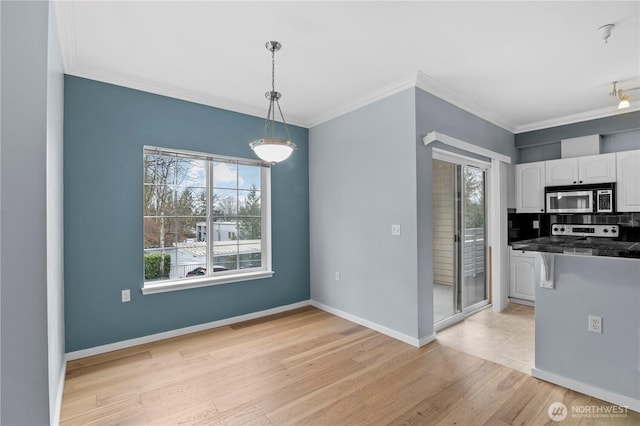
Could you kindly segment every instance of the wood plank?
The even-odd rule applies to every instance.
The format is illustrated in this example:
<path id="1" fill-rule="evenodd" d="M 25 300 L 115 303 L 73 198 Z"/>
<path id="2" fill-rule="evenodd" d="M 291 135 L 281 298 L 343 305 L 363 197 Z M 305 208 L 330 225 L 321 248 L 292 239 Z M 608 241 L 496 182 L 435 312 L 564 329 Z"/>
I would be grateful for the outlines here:
<path id="1" fill-rule="evenodd" d="M 314 308 L 308 307 L 286 313 L 143 345 L 71 362 L 65 383 L 61 419 L 63 425 L 107 424 L 117 425 L 229 424 L 233 425 L 332 424 L 486 424 L 495 425 L 552 424 L 546 410 L 552 402 L 560 401 L 568 406 L 587 405 L 607 407 L 607 403 L 536 379 L 511 369 L 464 353 L 435 342 L 418 349 L 381 334 Z M 601 419 L 581 417 L 567 419 L 566 424 L 584 425 L 615 424 L 625 425 L 640 424 L 640 414 L 630 412 L 627 416 L 605 422 Z"/>

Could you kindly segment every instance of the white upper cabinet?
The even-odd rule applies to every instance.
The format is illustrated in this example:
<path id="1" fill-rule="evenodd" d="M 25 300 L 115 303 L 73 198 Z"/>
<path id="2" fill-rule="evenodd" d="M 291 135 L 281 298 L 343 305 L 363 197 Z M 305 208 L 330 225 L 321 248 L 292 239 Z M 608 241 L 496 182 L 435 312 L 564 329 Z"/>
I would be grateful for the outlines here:
<path id="1" fill-rule="evenodd" d="M 551 186 L 570 185 L 578 183 L 578 158 L 570 158 L 566 159 L 562 159 L 546 161 L 546 186 Z"/>
<path id="2" fill-rule="evenodd" d="M 617 183 L 616 187 L 617 212 L 640 212 L 640 150 L 617 152 L 616 155 Z"/>
<path id="3" fill-rule="evenodd" d="M 516 191 L 516 213 L 541 213 L 545 211 L 544 203 L 545 171 L 545 161 L 520 164 L 515 165 Z"/>
<path id="4" fill-rule="evenodd" d="M 578 158 L 578 173 L 579 183 L 585 184 L 598 183 L 607 183 L 616 182 L 616 154 L 614 153 L 581 157 Z"/>
<path id="5" fill-rule="evenodd" d="M 577 185 L 581 184 L 604 183 L 616 182 L 616 155 L 612 153 L 572 158 L 552 160 L 546 162 L 546 186 Z"/>

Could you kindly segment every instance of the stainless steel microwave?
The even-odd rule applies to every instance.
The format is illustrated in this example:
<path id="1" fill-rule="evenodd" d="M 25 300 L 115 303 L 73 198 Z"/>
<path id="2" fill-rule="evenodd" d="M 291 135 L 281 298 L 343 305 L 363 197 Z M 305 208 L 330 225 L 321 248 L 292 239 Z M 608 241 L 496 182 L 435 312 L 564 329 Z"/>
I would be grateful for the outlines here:
<path id="1" fill-rule="evenodd" d="M 545 187 L 546 209 L 546 213 L 610 213 L 614 211 L 614 196 L 615 184 L 599 184 L 592 185 L 561 187 Z"/>

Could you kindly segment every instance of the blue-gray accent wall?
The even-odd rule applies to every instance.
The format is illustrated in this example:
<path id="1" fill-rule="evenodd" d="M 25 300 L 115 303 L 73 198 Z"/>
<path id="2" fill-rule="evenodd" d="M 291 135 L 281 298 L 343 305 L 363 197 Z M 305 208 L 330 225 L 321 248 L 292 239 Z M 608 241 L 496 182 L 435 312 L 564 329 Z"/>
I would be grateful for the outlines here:
<path id="1" fill-rule="evenodd" d="M 308 130 L 290 125 L 291 135 L 298 147 L 290 159 L 272 167 L 272 247 L 274 276 L 270 278 L 143 296 L 140 290 L 143 284 L 142 158 L 144 145 L 183 149 L 236 157 L 255 158 L 247 143 L 262 134 L 264 119 L 72 76 L 65 76 L 64 147 L 64 210 L 65 314 L 66 352 L 70 352 L 277 307 L 309 299 L 309 225 Z M 131 303 L 120 302 L 120 291 L 127 288 L 132 289 Z"/>

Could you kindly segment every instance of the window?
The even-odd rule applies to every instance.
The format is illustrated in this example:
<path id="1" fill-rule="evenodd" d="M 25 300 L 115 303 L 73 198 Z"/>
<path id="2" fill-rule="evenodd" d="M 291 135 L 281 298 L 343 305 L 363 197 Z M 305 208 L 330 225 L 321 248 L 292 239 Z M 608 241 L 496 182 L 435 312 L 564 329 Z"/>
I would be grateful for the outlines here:
<path id="1" fill-rule="evenodd" d="M 270 168 L 260 161 L 216 156 L 200 153 L 145 147 L 143 156 L 144 278 L 143 294 L 147 294 L 271 276 L 269 198 Z"/>

